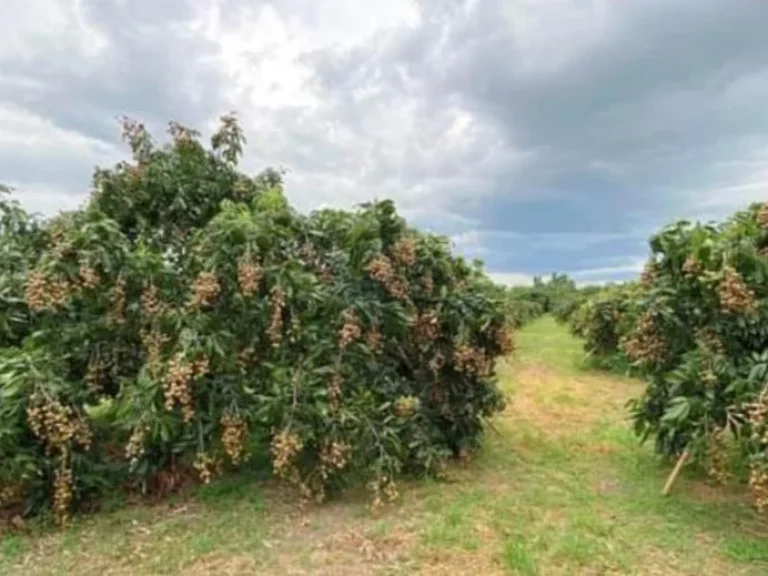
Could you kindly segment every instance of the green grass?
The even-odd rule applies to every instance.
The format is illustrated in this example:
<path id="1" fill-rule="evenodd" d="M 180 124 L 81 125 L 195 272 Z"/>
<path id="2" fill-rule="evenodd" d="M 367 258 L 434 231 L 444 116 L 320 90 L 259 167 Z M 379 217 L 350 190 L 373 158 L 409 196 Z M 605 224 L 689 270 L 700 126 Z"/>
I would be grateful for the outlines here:
<path id="1" fill-rule="evenodd" d="M 560 326 L 549 316 L 531 323 L 518 333 L 516 357 L 522 362 L 541 364 L 568 374 L 578 371 L 584 360 L 584 354 L 580 342 L 571 336 L 564 327 Z"/>
<path id="2" fill-rule="evenodd" d="M 0 557 L 11 560 L 12 561 L 18 559 L 24 551 L 25 543 L 19 535 L 8 535 L 0 541 Z"/>
<path id="3" fill-rule="evenodd" d="M 514 539 L 507 539 L 504 544 L 502 554 L 502 559 L 503 565 L 508 571 L 523 575 L 535 575 L 539 573 L 538 565 L 534 555 L 530 550 L 528 545 L 524 540 Z"/>
<path id="4" fill-rule="evenodd" d="M 454 468 L 447 482 L 418 482 L 401 486 L 401 503 L 380 513 L 371 512 L 358 494 L 348 494 L 343 500 L 299 511 L 292 494 L 243 476 L 202 488 L 188 497 L 155 507 L 134 507 L 80 519 L 64 531 L 9 535 L 0 539 L 0 574 L 286 574 L 516 574 L 523 575 L 574 574 L 705 575 L 768 574 L 768 525 L 753 510 L 742 486 L 715 487 L 691 472 L 683 473 L 669 498 L 659 495 L 669 467 L 658 460 L 649 447 L 638 445 L 627 424 L 624 402 L 643 388 L 637 381 L 585 369 L 580 343 L 547 317 L 520 331 L 516 358 L 502 367 L 500 381 L 509 395 L 508 407 L 489 430 L 485 448 L 474 461 Z"/>

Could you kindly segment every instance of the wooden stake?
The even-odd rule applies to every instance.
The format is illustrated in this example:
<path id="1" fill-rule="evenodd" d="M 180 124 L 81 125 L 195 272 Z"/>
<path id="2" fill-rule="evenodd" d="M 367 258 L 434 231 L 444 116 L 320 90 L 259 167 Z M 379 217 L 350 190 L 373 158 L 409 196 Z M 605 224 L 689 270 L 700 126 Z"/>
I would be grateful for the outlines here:
<path id="1" fill-rule="evenodd" d="M 662 491 L 662 495 L 667 496 L 669 493 L 673 485 L 683 466 L 687 460 L 689 456 L 689 450 L 690 449 L 686 448 L 678 460 L 674 468 L 670 474 Z"/>

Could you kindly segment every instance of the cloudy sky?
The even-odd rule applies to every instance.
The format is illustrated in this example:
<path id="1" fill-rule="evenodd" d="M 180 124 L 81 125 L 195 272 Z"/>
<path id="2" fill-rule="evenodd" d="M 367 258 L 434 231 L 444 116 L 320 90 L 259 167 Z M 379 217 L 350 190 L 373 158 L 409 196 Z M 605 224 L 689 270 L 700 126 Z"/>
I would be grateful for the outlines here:
<path id="1" fill-rule="evenodd" d="M 392 197 L 413 223 L 451 236 L 460 252 L 483 259 L 498 279 L 514 283 L 555 270 L 568 272 L 582 283 L 633 277 L 646 253 L 646 238 L 657 227 L 675 218 L 719 218 L 768 193 L 768 1 L 752 0 L 328 0 L 3 0 L 0 52 L 0 181 L 13 186 L 25 207 L 48 214 L 78 206 L 88 192 L 92 169 L 126 157 L 115 118 L 128 113 L 162 132 L 169 119 L 209 132 L 219 114 L 237 110 L 249 140 L 243 169 L 255 172 L 268 164 L 287 167 L 287 192 L 298 209 L 350 205 L 372 198 Z"/>

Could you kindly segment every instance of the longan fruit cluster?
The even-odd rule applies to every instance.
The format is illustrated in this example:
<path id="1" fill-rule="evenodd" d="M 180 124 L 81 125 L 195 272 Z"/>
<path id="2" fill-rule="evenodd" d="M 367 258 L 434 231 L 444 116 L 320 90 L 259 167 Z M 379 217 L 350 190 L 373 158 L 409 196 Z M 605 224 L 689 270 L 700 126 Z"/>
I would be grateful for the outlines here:
<path id="1" fill-rule="evenodd" d="M 241 293 L 245 296 L 254 296 L 258 291 L 260 281 L 262 277 L 262 271 L 259 266 L 246 260 L 242 260 L 238 264 L 237 274 L 238 278 L 238 285 Z"/>
<path id="2" fill-rule="evenodd" d="M 641 285 L 645 286 L 649 286 L 653 284 L 656 280 L 658 276 L 659 270 L 658 263 L 654 260 L 648 260 L 644 266 L 640 276 L 640 281 Z"/>
<path id="3" fill-rule="evenodd" d="M 453 365 L 456 370 L 460 372 L 466 372 L 471 369 L 474 356 L 474 351 L 468 344 L 461 344 L 455 348 L 453 352 Z"/>
<path id="4" fill-rule="evenodd" d="M 425 293 L 429 296 L 431 296 L 434 290 L 434 282 L 432 274 L 429 271 L 422 280 L 422 286 Z"/>
<path id="5" fill-rule="evenodd" d="M 130 436 L 127 444 L 125 448 L 125 457 L 130 463 L 131 467 L 135 466 L 138 462 L 139 458 L 145 453 L 145 448 L 144 444 L 149 433 L 149 426 L 145 423 L 139 423 L 133 430 Z"/>
<path id="6" fill-rule="evenodd" d="M 210 372 L 210 359 L 205 356 L 200 356 L 193 361 L 192 364 L 193 379 L 199 379 L 209 374 Z"/>
<path id="7" fill-rule="evenodd" d="M 404 396 L 396 399 L 394 403 L 394 410 L 397 415 L 402 418 L 407 418 L 414 414 L 420 408 L 420 400 L 414 396 Z"/>
<path id="8" fill-rule="evenodd" d="M 708 467 L 708 474 L 717 482 L 721 484 L 725 484 L 729 478 L 729 474 L 727 470 L 728 464 L 728 459 L 726 429 L 717 427 L 711 431 L 707 447 Z"/>
<path id="9" fill-rule="evenodd" d="M 86 261 L 81 261 L 79 268 L 79 277 L 84 287 L 90 289 L 97 288 L 101 281 L 101 278 L 95 269 L 89 265 Z"/>
<path id="10" fill-rule="evenodd" d="M 736 270 L 729 266 L 723 268 L 723 277 L 718 287 L 718 295 L 722 311 L 733 313 L 749 313 L 754 311 L 756 305 L 754 292 L 745 284 L 742 278 Z"/>
<path id="11" fill-rule="evenodd" d="M 30 310 L 34 312 L 39 312 L 45 310 L 55 310 L 64 306 L 70 299 L 74 291 L 72 284 L 63 276 L 48 277 L 42 271 L 34 270 L 29 274 L 25 288 L 25 300 Z"/>
<path id="12" fill-rule="evenodd" d="M 303 448 L 303 444 L 297 434 L 286 431 L 282 431 L 274 435 L 271 444 L 271 451 L 274 471 L 277 477 L 286 478 L 291 476 L 294 471 L 293 464 L 295 458 Z"/>
<path id="13" fill-rule="evenodd" d="M 257 361 L 257 356 L 255 346 L 248 346 L 239 350 L 237 354 L 237 365 L 242 375 L 247 374 L 248 366 L 255 364 Z"/>
<path id="14" fill-rule="evenodd" d="M 333 411 L 339 408 L 342 395 L 342 390 L 341 386 L 342 382 L 341 374 L 335 373 L 332 377 L 328 387 L 328 393 L 329 403 Z"/>
<path id="15" fill-rule="evenodd" d="M 163 334 L 157 327 L 153 327 L 150 331 L 142 330 L 140 335 L 142 343 L 144 347 L 147 358 L 147 364 L 152 375 L 156 375 L 160 372 L 162 365 L 162 346 L 169 340 L 168 336 Z"/>
<path id="16" fill-rule="evenodd" d="M 210 484 L 213 478 L 221 474 L 221 462 L 214 456 L 212 456 L 204 452 L 198 452 L 192 467 L 197 471 L 200 479 L 205 484 Z"/>
<path id="17" fill-rule="evenodd" d="M 395 277 L 385 287 L 388 291 L 392 297 L 398 300 L 405 300 L 408 298 L 407 289 L 407 285 L 402 279 Z"/>
<path id="18" fill-rule="evenodd" d="M 725 355 L 725 346 L 721 338 L 709 327 L 704 327 L 697 330 L 696 337 L 702 346 L 708 351 L 716 355 Z"/>
<path id="19" fill-rule="evenodd" d="M 108 323 L 122 325 L 125 321 L 125 315 L 126 293 L 125 291 L 126 285 L 125 277 L 121 274 L 117 279 L 113 291 L 113 295 L 114 299 L 107 318 Z"/>
<path id="20" fill-rule="evenodd" d="M 185 145 L 194 142 L 199 134 L 194 130 L 192 130 L 172 121 L 169 125 L 168 131 L 174 141 L 174 145 Z"/>
<path id="21" fill-rule="evenodd" d="M 481 377 L 487 376 L 490 371 L 490 361 L 488 360 L 484 349 L 471 347 L 466 344 L 461 344 L 455 348 L 453 355 L 453 366 L 459 372 L 474 374 Z"/>
<path id="22" fill-rule="evenodd" d="M 372 493 L 372 501 L 371 506 L 374 510 L 379 509 L 386 503 L 384 502 L 392 503 L 398 498 L 399 494 L 397 487 L 393 479 L 385 475 L 372 480 L 369 484 L 369 488 Z"/>
<path id="23" fill-rule="evenodd" d="M 515 344 L 514 333 L 506 326 L 501 326 L 495 330 L 494 337 L 495 342 L 498 349 L 502 355 L 510 355 L 515 349 Z"/>
<path id="24" fill-rule="evenodd" d="M 369 349 L 376 355 L 380 354 L 383 349 L 383 340 L 382 335 L 378 327 L 374 325 L 366 334 L 366 343 Z"/>
<path id="25" fill-rule="evenodd" d="M 420 344 L 428 344 L 435 341 L 438 338 L 440 326 L 439 318 L 433 310 L 428 310 L 417 315 L 413 327 L 415 341 Z"/>
<path id="26" fill-rule="evenodd" d="M 48 279 L 41 271 L 34 270 L 30 272 L 25 289 L 25 300 L 29 309 L 35 312 L 43 310 L 47 307 L 48 303 L 47 297 Z"/>
<path id="27" fill-rule="evenodd" d="M 13 504 L 19 501 L 23 498 L 23 486 L 19 484 L 6 484 L 0 483 L 0 509 L 8 505 Z"/>
<path id="28" fill-rule="evenodd" d="M 759 512 L 762 513 L 768 508 L 768 472 L 760 468 L 753 468 L 751 471 L 749 481 L 750 491 L 752 492 L 756 507 Z"/>
<path id="29" fill-rule="evenodd" d="M 683 276 L 689 279 L 692 279 L 700 276 L 702 270 L 702 266 L 696 258 L 692 256 L 688 256 L 684 262 L 682 266 L 682 270 Z"/>
<path id="30" fill-rule="evenodd" d="M 699 375 L 700 380 L 704 383 L 704 385 L 711 388 L 715 386 L 717 382 L 717 375 L 711 367 L 707 367 L 707 368 L 700 370 Z"/>
<path id="31" fill-rule="evenodd" d="M 407 288 L 405 283 L 395 275 L 391 261 L 385 255 L 378 255 L 371 260 L 368 264 L 367 269 L 372 278 L 379 283 L 396 299 L 403 300 L 407 298 Z"/>
<path id="32" fill-rule="evenodd" d="M 437 351 L 430 360 L 428 364 L 429 367 L 432 372 L 435 373 L 439 372 L 445 365 L 445 357 L 442 352 Z"/>
<path id="33" fill-rule="evenodd" d="M 291 344 L 298 342 L 301 335 L 301 323 L 299 317 L 296 315 L 292 315 L 290 322 L 290 325 L 288 329 L 288 339 Z"/>
<path id="34" fill-rule="evenodd" d="M 757 218 L 758 222 L 762 227 L 763 229 L 768 230 L 768 203 L 764 203 L 760 208 L 758 212 Z"/>
<path id="35" fill-rule="evenodd" d="M 766 468 L 766 448 L 768 448 L 768 389 L 764 389 L 755 401 L 745 405 L 744 412 L 747 417 L 751 430 L 751 438 L 761 452 L 761 457 L 750 462 L 751 470 L 749 481 L 750 490 L 753 496 L 757 510 L 762 513 L 768 508 L 768 472 Z"/>
<path id="36" fill-rule="evenodd" d="M 416 242 L 412 239 L 401 239 L 391 246 L 390 251 L 395 261 L 400 265 L 409 267 L 414 265 L 416 261 Z"/>
<path id="37" fill-rule="evenodd" d="M 285 295 L 283 291 L 279 286 L 274 286 L 271 291 L 271 300 L 272 312 L 268 334 L 273 347 L 277 348 L 281 345 L 283 325 L 283 312 L 285 305 Z"/>
<path id="38" fill-rule="evenodd" d="M 234 465 L 238 465 L 242 460 L 245 448 L 245 439 L 247 431 L 247 426 L 244 420 L 239 415 L 233 414 L 224 414 L 220 420 L 222 428 L 221 438 L 224 450 Z"/>
<path id="39" fill-rule="evenodd" d="M 60 221 L 53 224 L 50 229 L 51 251 L 55 258 L 59 259 L 72 250 L 73 246 L 71 242 L 67 237 L 67 226 L 62 222 Z"/>
<path id="40" fill-rule="evenodd" d="M 70 299 L 76 288 L 63 276 L 58 276 L 49 282 L 48 289 L 48 300 L 50 308 L 55 309 L 63 307 Z"/>
<path id="41" fill-rule="evenodd" d="M 165 410 L 172 411 L 177 403 L 181 406 L 183 419 L 185 423 L 191 422 L 194 416 L 194 411 L 192 393 L 192 379 L 194 374 L 193 365 L 186 361 L 180 352 L 172 358 L 168 364 L 166 376 L 163 383 L 164 388 L 165 406 Z"/>
<path id="42" fill-rule="evenodd" d="M 330 265 L 323 263 L 316 266 L 315 271 L 318 278 L 322 283 L 329 284 L 333 282 L 333 276 Z"/>
<path id="43" fill-rule="evenodd" d="M 143 289 L 140 299 L 142 313 L 149 318 L 155 318 L 163 313 L 163 306 L 158 294 L 158 289 L 154 284 L 150 284 Z"/>
<path id="44" fill-rule="evenodd" d="M 768 446 L 768 394 L 764 391 L 755 401 L 745 405 L 744 411 L 750 424 L 751 431 L 752 431 L 751 439 L 760 445 L 761 448 Z"/>
<path id="45" fill-rule="evenodd" d="M 146 130 L 144 124 L 134 119 L 126 117 L 121 117 L 121 135 L 124 141 L 133 142 L 142 139 L 146 133 Z"/>
<path id="46" fill-rule="evenodd" d="M 191 288 L 192 292 L 188 305 L 189 309 L 198 309 L 207 307 L 211 305 L 219 294 L 221 289 L 217 276 L 214 272 L 201 272 L 194 281 Z"/>
<path id="47" fill-rule="evenodd" d="M 313 245 L 309 242 L 305 242 L 299 249 L 299 255 L 307 264 L 316 263 L 318 255 L 317 251 Z"/>
<path id="48" fill-rule="evenodd" d="M 487 354 L 486 350 L 483 348 L 476 348 L 474 355 L 474 373 L 478 376 L 483 378 L 490 375 L 492 368 L 492 361 Z"/>
<path id="49" fill-rule="evenodd" d="M 71 469 L 66 466 L 66 460 L 62 459 L 61 467 L 54 472 L 53 489 L 53 513 L 55 522 L 60 525 L 64 525 L 69 519 L 69 515 L 73 492 L 73 475 Z"/>
<path id="50" fill-rule="evenodd" d="M 351 310 L 348 310 L 343 313 L 343 320 L 344 324 L 339 332 L 339 347 L 343 349 L 353 342 L 361 337 L 362 332 L 358 317 L 355 312 Z"/>
<path id="51" fill-rule="evenodd" d="M 97 360 L 89 362 L 84 377 L 84 381 L 88 390 L 93 393 L 97 393 L 101 391 L 101 381 L 104 375 L 105 367 Z"/>
<path id="52" fill-rule="evenodd" d="M 394 275 L 394 271 L 390 260 L 385 255 L 378 255 L 371 260 L 367 265 L 367 269 L 372 278 L 379 283 L 384 284 L 390 282 Z"/>
<path id="53" fill-rule="evenodd" d="M 67 230 L 65 225 L 60 221 L 53 223 L 50 227 L 49 231 L 50 237 L 51 248 L 55 249 L 66 241 L 66 234 Z"/>
<path id="54" fill-rule="evenodd" d="M 326 444 L 321 451 L 320 458 L 321 463 L 320 472 L 323 479 L 327 479 L 331 470 L 342 470 L 347 465 L 351 448 L 350 444 L 340 441 L 334 441 L 329 444 Z"/>
<path id="55" fill-rule="evenodd" d="M 663 340 L 658 336 L 655 322 L 651 314 L 645 313 L 638 318 L 635 331 L 633 335 L 623 340 L 620 345 L 627 356 L 632 360 L 647 363 L 655 363 L 663 361 L 666 351 L 666 346 Z"/>
<path id="56" fill-rule="evenodd" d="M 90 449 L 92 438 L 92 432 L 86 421 L 81 417 L 77 416 L 71 407 L 62 405 L 59 401 L 51 399 L 35 393 L 30 398 L 27 410 L 27 421 L 33 433 L 50 448 L 56 448 L 61 451 L 65 450 L 68 443 L 74 441 L 86 450 Z"/>

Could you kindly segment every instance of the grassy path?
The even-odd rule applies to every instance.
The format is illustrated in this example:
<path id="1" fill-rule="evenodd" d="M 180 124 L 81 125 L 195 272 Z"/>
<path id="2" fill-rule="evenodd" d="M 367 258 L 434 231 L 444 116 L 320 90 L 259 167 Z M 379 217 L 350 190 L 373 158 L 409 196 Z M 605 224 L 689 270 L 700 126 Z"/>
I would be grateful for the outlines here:
<path id="1" fill-rule="evenodd" d="M 0 574 L 116 574 L 333 574 L 356 576 L 367 574 L 578 575 L 618 574 L 702 576 L 768 574 L 768 524 L 754 516 L 742 491 L 715 488 L 700 480 L 683 476 L 669 499 L 658 495 L 667 471 L 646 447 L 638 447 L 626 424 L 624 402 L 639 390 L 637 382 L 579 370 L 580 345 L 548 317 L 523 329 L 516 358 L 502 368 L 502 382 L 510 398 L 506 412 L 497 418 L 480 458 L 452 471 L 451 482 L 404 485 L 400 504 L 377 515 L 367 510 L 365 498 L 354 496 L 300 514 L 288 495 L 267 485 L 235 479 L 160 506 L 135 508 L 81 519 L 63 532 L 0 538 Z"/>

